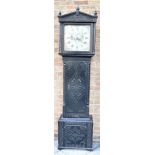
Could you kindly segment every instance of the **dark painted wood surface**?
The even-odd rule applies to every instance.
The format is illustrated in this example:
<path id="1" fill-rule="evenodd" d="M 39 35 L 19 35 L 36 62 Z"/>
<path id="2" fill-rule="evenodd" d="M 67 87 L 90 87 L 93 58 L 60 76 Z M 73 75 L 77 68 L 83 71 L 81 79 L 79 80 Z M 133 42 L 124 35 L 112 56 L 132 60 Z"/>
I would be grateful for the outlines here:
<path id="1" fill-rule="evenodd" d="M 63 77 L 64 75 L 63 88 L 63 113 L 60 118 L 58 122 L 58 149 L 71 148 L 78 148 L 92 150 L 93 136 L 93 120 L 91 115 L 89 115 L 89 98 L 90 76 L 90 66 L 91 58 L 95 53 L 95 26 L 97 18 L 97 14 L 91 15 L 87 14 L 78 10 L 80 9 L 77 7 L 76 11 L 63 15 L 59 14 L 58 18 L 60 23 L 60 49 L 59 47 L 60 53 L 59 53 L 63 58 L 64 70 Z M 91 26 L 90 39 L 90 50 L 86 52 L 87 51 L 64 51 L 64 27 L 66 24 L 75 25 L 84 25 L 88 24 Z"/>

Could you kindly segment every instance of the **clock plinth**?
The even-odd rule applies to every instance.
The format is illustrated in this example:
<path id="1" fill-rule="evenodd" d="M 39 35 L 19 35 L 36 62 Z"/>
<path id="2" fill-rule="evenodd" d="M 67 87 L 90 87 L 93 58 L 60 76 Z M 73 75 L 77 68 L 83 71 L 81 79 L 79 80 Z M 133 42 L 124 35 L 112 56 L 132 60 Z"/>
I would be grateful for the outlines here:
<path id="1" fill-rule="evenodd" d="M 93 134 L 93 122 L 91 114 L 89 117 L 83 118 L 63 118 L 65 117 L 61 116 L 58 122 L 58 129 L 59 127 L 58 136 L 58 149 L 70 148 L 79 149 L 79 148 L 83 149 L 92 150 L 93 140 L 92 142 Z"/>
<path id="2" fill-rule="evenodd" d="M 95 25 L 97 17 L 96 15 L 90 15 L 79 11 L 77 15 L 77 11 L 67 14 L 63 15 L 59 14 L 60 30 L 60 54 L 63 58 L 63 70 L 64 74 L 63 79 L 63 113 L 60 117 L 58 123 L 58 149 L 73 148 L 92 150 L 93 144 L 93 120 L 91 115 L 89 115 L 89 101 L 90 79 L 90 68 L 91 58 L 95 52 Z"/>

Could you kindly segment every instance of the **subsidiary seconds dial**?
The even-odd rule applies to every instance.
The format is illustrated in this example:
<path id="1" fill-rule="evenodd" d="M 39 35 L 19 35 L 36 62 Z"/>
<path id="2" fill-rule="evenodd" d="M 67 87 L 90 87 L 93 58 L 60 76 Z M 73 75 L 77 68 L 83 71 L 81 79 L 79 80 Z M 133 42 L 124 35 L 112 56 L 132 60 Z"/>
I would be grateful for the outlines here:
<path id="1" fill-rule="evenodd" d="M 67 51 L 89 51 L 90 49 L 90 26 L 88 25 L 66 25 L 64 28 L 64 50 Z"/>

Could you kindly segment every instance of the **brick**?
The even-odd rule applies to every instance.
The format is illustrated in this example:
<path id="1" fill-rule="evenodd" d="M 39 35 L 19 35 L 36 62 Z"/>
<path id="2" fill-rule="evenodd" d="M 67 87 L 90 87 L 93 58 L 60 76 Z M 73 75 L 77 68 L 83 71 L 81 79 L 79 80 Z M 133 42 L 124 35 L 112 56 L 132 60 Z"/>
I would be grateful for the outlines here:
<path id="1" fill-rule="evenodd" d="M 97 105 L 93 105 L 93 107 L 94 113 L 95 113 L 99 114 L 100 112 L 100 107 Z"/>
<path id="2" fill-rule="evenodd" d="M 74 1 L 74 4 L 79 5 L 88 4 L 88 1 L 84 0 L 86 1 Z"/>

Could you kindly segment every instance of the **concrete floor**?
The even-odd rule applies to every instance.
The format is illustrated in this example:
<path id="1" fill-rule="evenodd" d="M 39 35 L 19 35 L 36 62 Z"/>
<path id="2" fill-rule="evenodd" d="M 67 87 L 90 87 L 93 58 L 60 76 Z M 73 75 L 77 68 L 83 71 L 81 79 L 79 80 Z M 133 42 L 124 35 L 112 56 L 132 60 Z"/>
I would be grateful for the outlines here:
<path id="1" fill-rule="evenodd" d="M 69 149 L 65 149 L 59 150 L 57 149 L 58 143 L 58 142 L 56 139 L 55 141 L 54 145 L 55 143 L 54 150 L 54 155 L 100 155 L 100 150 L 99 143 L 98 142 L 94 142 L 93 147 L 94 148 L 93 151 L 81 150 Z"/>

